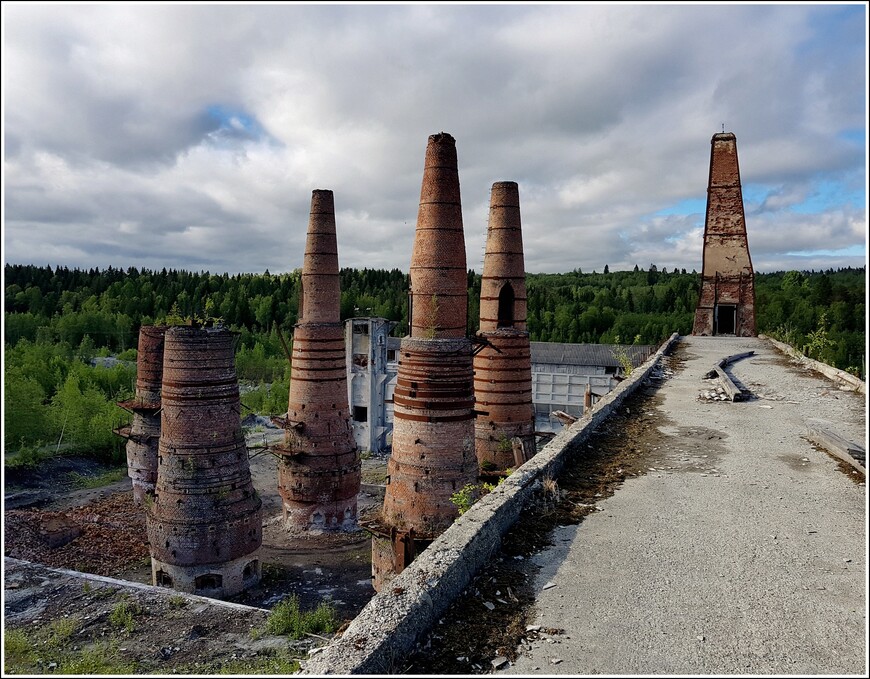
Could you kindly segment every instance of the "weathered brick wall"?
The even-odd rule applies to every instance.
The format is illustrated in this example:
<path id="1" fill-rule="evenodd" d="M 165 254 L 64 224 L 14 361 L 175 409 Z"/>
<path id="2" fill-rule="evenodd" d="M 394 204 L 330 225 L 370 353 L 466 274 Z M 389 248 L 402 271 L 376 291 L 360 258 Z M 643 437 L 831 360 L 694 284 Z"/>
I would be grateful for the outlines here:
<path id="1" fill-rule="evenodd" d="M 126 454 L 129 478 L 131 478 L 134 502 L 141 506 L 147 495 L 153 492 L 157 476 L 157 454 L 160 432 L 160 416 L 162 371 L 164 344 L 165 326 L 141 326 L 139 334 L 137 357 L 137 378 L 134 402 L 124 405 L 134 411 L 126 447 Z"/>
<path id="2" fill-rule="evenodd" d="M 222 329 L 202 329 L 180 325 L 166 331 L 163 366 L 161 432 L 158 454 L 158 474 L 153 501 L 146 504 L 147 527 L 152 559 L 168 565 L 183 567 L 228 562 L 252 553 L 260 546 L 262 538 L 261 501 L 252 487 L 247 450 L 241 429 L 239 391 L 235 372 L 232 333 Z"/>
<path id="3" fill-rule="evenodd" d="M 492 186 L 490 212 L 480 298 L 480 336 L 488 344 L 474 356 L 474 393 L 478 413 L 475 423 L 475 448 L 479 464 L 502 470 L 515 467 L 516 463 L 510 440 L 519 437 L 528 456 L 534 453 L 534 424 L 529 337 L 526 327 L 527 315 L 527 300 L 518 185 L 514 182 L 497 182 Z"/>
<path id="4" fill-rule="evenodd" d="M 404 567 L 417 550 L 449 526 L 458 515 L 458 509 L 450 500 L 451 495 L 477 480 L 478 467 L 474 449 L 474 406 L 471 343 L 465 336 L 467 305 L 467 275 L 455 139 L 445 132 L 428 138 L 414 248 L 411 260 L 411 335 L 402 339 L 394 401 L 393 451 L 389 462 L 380 538 L 373 540 L 373 584 L 378 590 Z"/>
<path id="5" fill-rule="evenodd" d="M 302 275 L 303 290 L 301 319 L 294 331 L 287 423 L 284 445 L 277 450 L 282 457 L 278 469 L 278 485 L 283 504 L 285 526 L 290 529 L 347 529 L 357 525 L 357 501 L 361 480 L 361 464 L 350 421 L 347 387 L 344 327 L 340 320 L 339 270 L 333 192 L 326 190 L 314 190 L 312 196 L 308 232 Z"/>
<path id="6" fill-rule="evenodd" d="M 448 134 L 442 133 L 429 137 L 425 158 L 424 171 L 415 237 L 410 267 L 411 301 L 411 336 L 433 338 L 460 338 L 466 335 L 467 293 L 467 276 L 463 225 L 455 139 Z"/>
<path id="7" fill-rule="evenodd" d="M 733 305 L 737 306 L 734 333 L 739 336 L 752 336 L 756 334 L 754 303 L 754 275 L 749 252 L 735 135 L 731 133 L 719 133 L 712 136 L 710 169 L 704 241 L 701 290 L 693 328 L 694 335 L 711 335 L 717 332 L 714 322 L 717 305 Z"/>

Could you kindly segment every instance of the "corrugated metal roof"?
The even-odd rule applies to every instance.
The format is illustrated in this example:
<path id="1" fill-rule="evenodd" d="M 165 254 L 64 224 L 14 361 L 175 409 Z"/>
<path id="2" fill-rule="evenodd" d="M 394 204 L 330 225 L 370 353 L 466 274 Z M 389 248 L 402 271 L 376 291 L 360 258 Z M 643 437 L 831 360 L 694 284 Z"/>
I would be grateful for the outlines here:
<path id="1" fill-rule="evenodd" d="M 616 367 L 621 365 L 614 354 L 617 347 L 622 348 L 631 359 L 634 367 L 639 366 L 656 351 L 656 346 L 648 345 L 577 344 L 542 342 L 530 342 L 531 354 L 531 361 L 535 364 L 559 364 Z"/>

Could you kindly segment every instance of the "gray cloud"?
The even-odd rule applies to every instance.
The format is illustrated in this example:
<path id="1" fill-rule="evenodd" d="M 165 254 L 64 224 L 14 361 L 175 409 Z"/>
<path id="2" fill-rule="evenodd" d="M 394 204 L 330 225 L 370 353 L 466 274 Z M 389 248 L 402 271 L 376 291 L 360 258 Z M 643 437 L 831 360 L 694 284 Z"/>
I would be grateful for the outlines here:
<path id="1" fill-rule="evenodd" d="M 660 211 L 705 197 L 711 135 L 723 124 L 737 135 L 743 184 L 764 199 L 746 205 L 750 245 L 757 269 L 802 261 L 855 266 L 856 256 L 788 255 L 854 248 L 866 242 L 865 200 L 854 206 L 855 193 L 863 195 L 866 142 L 855 143 L 855 132 L 866 129 L 864 8 L 838 6 L 400 5 L 383 6 L 253 5 L 12 5 L 4 7 L 5 195 L 5 260 L 89 266 L 168 266 L 225 271 L 283 271 L 301 266 L 311 189 L 328 188 L 335 192 L 341 265 L 408 269 L 427 136 L 443 130 L 456 136 L 469 267 L 481 269 L 491 183 L 519 181 L 528 271 L 613 270 L 648 264 L 699 270 L 704 213 L 657 216 Z M 815 215 L 795 209 L 819 194 L 819 183 L 844 186 L 842 200 L 823 200 Z"/>

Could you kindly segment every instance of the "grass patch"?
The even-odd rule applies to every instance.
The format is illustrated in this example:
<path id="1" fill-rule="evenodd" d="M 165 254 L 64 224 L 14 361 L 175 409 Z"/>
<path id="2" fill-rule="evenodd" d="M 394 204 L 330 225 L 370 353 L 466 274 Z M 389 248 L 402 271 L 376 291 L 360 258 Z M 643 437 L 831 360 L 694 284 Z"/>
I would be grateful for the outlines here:
<path id="1" fill-rule="evenodd" d="M 99 488 L 116 482 L 121 480 L 127 476 L 127 468 L 124 466 L 104 472 L 95 476 L 83 475 L 76 472 L 69 472 L 68 476 L 75 487 L 85 489 Z"/>
<path id="2" fill-rule="evenodd" d="M 271 611 L 266 623 L 266 632 L 275 635 L 285 635 L 294 640 L 299 639 L 309 633 L 332 633 L 337 627 L 337 619 L 334 607 L 322 601 L 315 610 L 303 612 L 300 608 L 298 597 L 293 595 L 277 604 Z"/>
<path id="3" fill-rule="evenodd" d="M 36 665 L 37 657 L 32 638 L 21 629 L 4 629 L 4 674 L 23 673 L 29 668 Z"/>
<path id="4" fill-rule="evenodd" d="M 275 675 L 292 675 L 300 669 L 300 665 L 297 659 L 293 658 L 284 650 L 273 653 L 263 653 L 257 658 L 232 660 L 226 662 L 217 670 L 216 674 L 227 675 L 236 675 L 247 676 L 264 674 Z"/>
<path id="5" fill-rule="evenodd" d="M 122 660 L 118 652 L 117 641 L 108 642 L 102 642 L 72 653 L 60 662 L 54 674 L 85 675 L 131 675 L 136 672 L 137 663 Z"/>
<path id="6" fill-rule="evenodd" d="M 173 595 L 169 597 L 168 602 L 171 608 L 176 609 L 185 607 L 189 604 L 189 600 L 184 597 L 180 595 Z"/>
<path id="7" fill-rule="evenodd" d="M 125 601 L 120 601 L 114 607 L 109 617 L 109 621 L 113 626 L 124 629 L 129 633 L 135 629 L 135 624 L 134 617 L 142 613 L 142 608 L 138 604 Z"/>
<path id="8" fill-rule="evenodd" d="M 58 664 L 50 672 L 54 674 L 73 675 L 105 675 L 110 674 L 131 675 L 135 673 L 137 663 L 121 660 L 116 640 L 104 642 L 78 650 L 68 650 L 68 642 L 77 629 L 80 621 L 76 618 L 66 618 L 53 621 L 36 629 L 4 629 L 4 674 L 46 675 L 46 657 Z"/>
<path id="9" fill-rule="evenodd" d="M 53 649 L 61 648 L 73 635 L 78 630 L 79 624 L 79 619 L 73 616 L 68 618 L 61 618 L 51 621 L 47 627 L 48 637 L 46 642 L 49 647 Z"/>

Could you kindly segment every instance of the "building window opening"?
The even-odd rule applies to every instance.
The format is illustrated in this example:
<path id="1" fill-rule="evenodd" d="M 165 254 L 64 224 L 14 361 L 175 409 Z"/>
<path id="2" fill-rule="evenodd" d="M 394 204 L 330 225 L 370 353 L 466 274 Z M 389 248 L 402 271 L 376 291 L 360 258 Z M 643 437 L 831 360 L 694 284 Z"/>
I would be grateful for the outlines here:
<path id="1" fill-rule="evenodd" d="M 508 282 L 502 288 L 499 294 L 498 303 L 498 316 L 497 327 L 502 328 L 513 327 L 514 323 L 514 317 L 515 295 L 511 284 Z"/>
<path id="2" fill-rule="evenodd" d="M 155 576 L 155 583 L 157 586 L 173 588 L 173 581 L 170 575 L 164 571 L 158 569 Z"/>
<path id="3" fill-rule="evenodd" d="M 257 572 L 258 562 L 257 560 L 253 560 L 252 562 L 248 563 L 245 567 L 243 571 L 243 579 L 248 580 L 255 576 Z"/>
<path id="4" fill-rule="evenodd" d="M 353 420 L 357 422 L 367 422 L 367 407 L 363 406 L 353 406 Z"/>

